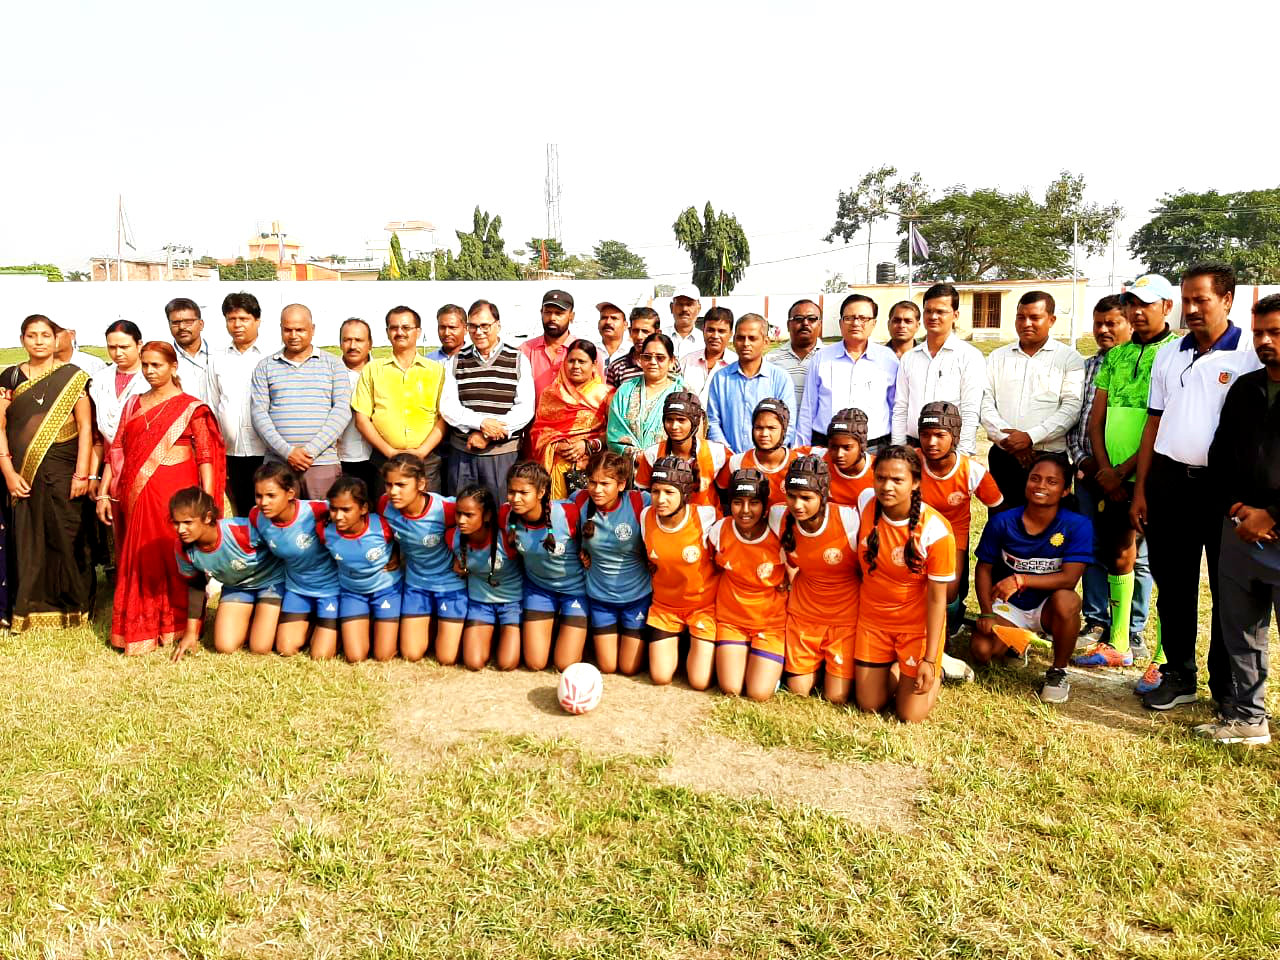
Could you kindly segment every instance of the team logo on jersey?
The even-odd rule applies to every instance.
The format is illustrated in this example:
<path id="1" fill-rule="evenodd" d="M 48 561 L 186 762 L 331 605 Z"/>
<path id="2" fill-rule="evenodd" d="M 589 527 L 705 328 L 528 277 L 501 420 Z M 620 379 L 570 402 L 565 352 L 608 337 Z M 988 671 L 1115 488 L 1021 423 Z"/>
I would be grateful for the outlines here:
<path id="1" fill-rule="evenodd" d="M 553 543 L 551 547 L 549 547 L 547 551 L 550 555 L 559 557 L 565 555 L 566 551 L 566 546 L 565 542 L 557 539 Z"/>
<path id="2" fill-rule="evenodd" d="M 1056 532 L 1050 537 L 1049 541 L 1052 546 L 1057 547 L 1062 546 L 1065 541 L 1065 538 L 1062 532 Z"/>
<path id="3" fill-rule="evenodd" d="M 376 563 L 382 560 L 385 555 L 385 549 L 381 546 L 374 546 L 365 552 L 365 559 L 370 563 Z"/>
<path id="4" fill-rule="evenodd" d="M 306 533 L 299 533 L 295 538 L 295 545 L 298 550 L 307 550 L 314 542 L 314 537 Z"/>
<path id="5" fill-rule="evenodd" d="M 1231 373 L 1224 371 L 1219 373 L 1218 379 L 1220 384 L 1225 385 L 1229 383 L 1231 379 Z"/>
<path id="6" fill-rule="evenodd" d="M 955 491 L 947 496 L 947 503 L 952 506 L 959 506 L 965 499 L 965 494 L 959 491 Z"/>
<path id="7" fill-rule="evenodd" d="M 774 565 L 770 562 L 765 562 L 758 565 L 756 569 L 757 578 L 762 581 L 766 581 L 772 576 L 774 569 Z"/>
<path id="8" fill-rule="evenodd" d="M 681 555 L 683 560 L 687 563 L 694 563 L 698 561 L 702 555 L 699 547 L 691 545 L 684 548 Z"/>
<path id="9" fill-rule="evenodd" d="M 428 533 L 422 537 L 422 544 L 427 547 L 435 547 L 439 545 L 441 541 L 441 535 L 433 533 Z"/>
<path id="10" fill-rule="evenodd" d="M 247 569 L 248 565 L 243 559 L 237 558 L 233 558 L 230 563 L 231 569 L 240 570 Z"/>
<path id="11" fill-rule="evenodd" d="M 838 548 L 829 548 L 823 552 L 822 556 L 825 563 L 829 565 L 837 565 L 842 561 L 844 556 L 842 550 Z"/>
<path id="12" fill-rule="evenodd" d="M 633 535 L 633 528 L 627 523 L 619 523 L 614 529 L 616 538 L 620 541 L 630 540 Z"/>
<path id="13" fill-rule="evenodd" d="M 905 551 L 903 546 L 895 546 L 891 552 L 891 559 L 894 564 L 900 566 L 905 566 Z"/>

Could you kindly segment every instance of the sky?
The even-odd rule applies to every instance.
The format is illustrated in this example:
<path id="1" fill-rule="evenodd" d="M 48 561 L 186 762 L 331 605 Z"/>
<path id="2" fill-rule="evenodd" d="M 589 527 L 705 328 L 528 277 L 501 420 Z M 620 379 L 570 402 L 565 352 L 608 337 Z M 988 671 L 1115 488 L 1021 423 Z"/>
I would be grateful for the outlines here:
<path id="1" fill-rule="evenodd" d="M 257 225 L 279 220 L 309 255 L 360 255 L 388 220 L 426 219 L 444 244 L 469 226 L 475 205 L 501 216 L 508 253 L 544 232 L 543 178 L 546 143 L 559 145 L 563 244 L 581 254 L 603 239 L 622 240 L 646 258 L 652 274 L 672 283 L 688 279 L 689 256 L 675 246 L 671 225 L 683 208 L 710 203 L 737 216 L 750 238 L 753 263 L 737 292 L 813 290 L 833 273 L 861 282 L 867 248 L 825 243 L 839 192 L 882 163 L 920 174 L 936 190 L 956 184 L 1042 191 L 1064 169 L 1085 175 L 1088 200 L 1123 206 L 1118 275 L 1138 273 L 1123 246 L 1163 193 L 1180 190 L 1276 187 L 1276 133 L 1270 132 L 1275 81 L 1268 58 L 1248 55 L 1248 35 L 1268 35 L 1280 22 L 1280 7 L 1225 0 L 1215 3 L 759 3 L 457 3 L 223 2 L 215 5 L 52 3 L 6 9 L 0 52 L 5 146 L 0 191 L 0 263 L 53 262 L 71 270 L 114 248 L 116 197 L 122 195 L 140 251 L 175 242 L 218 257 L 237 255 Z M 893 225 L 878 225 L 872 260 L 892 259 Z M 1110 274 L 1110 254 L 1081 264 L 1093 280 Z"/>

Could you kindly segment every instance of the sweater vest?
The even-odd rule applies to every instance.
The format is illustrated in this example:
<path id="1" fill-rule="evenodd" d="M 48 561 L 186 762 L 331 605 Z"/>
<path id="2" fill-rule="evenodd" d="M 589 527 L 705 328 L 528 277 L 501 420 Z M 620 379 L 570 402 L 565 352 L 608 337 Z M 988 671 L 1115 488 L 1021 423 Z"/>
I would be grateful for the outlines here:
<path id="1" fill-rule="evenodd" d="M 459 402 L 466 408 L 482 416 L 505 416 L 515 404 L 520 370 L 520 354 L 518 350 L 504 343 L 498 349 L 490 362 L 486 363 L 473 346 L 459 353 L 454 361 L 453 372 L 457 385 Z M 494 454 L 517 450 L 524 431 L 520 431 L 500 443 L 492 444 L 483 453 Z M 451 445 L 460 450 L 466 450 L 467 432 L 452 428 L 450 432 Z"/>

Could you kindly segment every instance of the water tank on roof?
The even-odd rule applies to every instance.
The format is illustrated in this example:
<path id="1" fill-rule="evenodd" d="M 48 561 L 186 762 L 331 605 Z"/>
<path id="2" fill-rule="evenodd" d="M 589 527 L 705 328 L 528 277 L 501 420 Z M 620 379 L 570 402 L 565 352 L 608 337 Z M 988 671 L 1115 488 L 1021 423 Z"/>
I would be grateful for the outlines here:
<path id="1" fill-rule="evenodd" d="M 897 265 L 893 262 L 881 262 L 876 265 L 875 275 L 877 284 L 892 284 L 896 282 L 896 278 Z"/>

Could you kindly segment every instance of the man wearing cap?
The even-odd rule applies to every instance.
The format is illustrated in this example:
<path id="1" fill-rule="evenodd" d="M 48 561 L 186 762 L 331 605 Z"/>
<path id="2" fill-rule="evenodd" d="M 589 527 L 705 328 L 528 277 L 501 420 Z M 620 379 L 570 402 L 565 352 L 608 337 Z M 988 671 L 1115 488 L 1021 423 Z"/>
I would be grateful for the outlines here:
<path id="1" fill-rule="evenodd" d="M 605 368 L 614 361 L 628 355 L 631 349 L 631 345 L 627 337 L 627 320 L 626 313 L 622 308 L 610 301 L 602 301 L 595 306 L 599 314 L 598 326 L 600 355 Z"/>
<path id="2" fill-rule="evenodd" d="M 677 358 L 702 348 L 704 344 L 703 333 L 695 326 L 701 307 L 699 290 L 694 284 L 684 284 L 676 288 L 670 304 L 673 321 L 673 331 L 671 335 Z"/>
<path id="3" fill-rule="evenodd" d="M 544 294 L 541 309 L 542 336 L 524 342 L 519 349 L 528 361 L 532 370 L 535 390 L 538 396 L 551 385 L 564 362 L 570 340 L 569 330 L 574 318 L 574 300 L 570 294 L 562 290 L 551 290 Z M 597 369 L 603 376 L 604 366 L 597 356 Z"/>
<path id="4" fill-rule="evenodd" d="M 1147 415 L 1141 438 L 1130 519 L 1139 534 L 1148 537 L 1151 568 L 1156 587 L 1162 646 L 1167 661 L 1161 668 L 1161 685 L 1143 695 L 1143 706 L 1161 711 L 1197 701 L 1196 651 L 1201 558 L 1205 556 L 1213 605 L 1208 660 L 1210 694 L 1220 705 L 1230 693 L 1230 678 L 1216 599 L 1222 516 L 1211 506 L 1214 494 L 1207 470 L 1208 452 L 1228 390 L 1240 376 L 1260 367 L 1251 342 L 1229 319 L 1236 281 L 1234 269 L 1224 264 L 1198 264 L 1184 273 L 1181 285 L 1182 317 L 1189 334 L 1157 355 L 1152 369 Z"/>
<path id="5" fill-rule="evenodd" d="M 824 346 L 821 339 L 822 325 L 822 313 L 818 303 L 808 299 L 802 299 L 792 304 L 788 312 L 787 328 L 790 342 L 768 354 L 769 361 L 787 372 L 792 379 L 796 397 L 797 414 L 803 402 L 806 363 L 812 354 Z"/>
<path id="6" fill-rule="evenodd" d="M 752 449 L 752 416 L 757 404 L 766 398 L 777 398 L 786 406 L 790 420 L 796 407 L 793 382 L 786 372 L 764 359 L 767 346 L 767 323 L 761 315 L 749 312 L 737 320 L 734 337 L 737 359 L 713 375 L 707 393 L 708 438 L 725 444 L 737 454 Z M 789 422 L 783 442 L 790 448 L 796 442 L 794 429 Z"/>
<path id="7" fill-rule="evenodd" d="M 715 373 L 738 359 L 736 352 L 727 349 L 727 344 L 733 335 L 733 313 L 728 308 L 716 306 L 710 309 L 705 316 L 703 329 L 704 345 L 702 349 L 687 353 L 680 357 L 680 373 L 689 389 L 697 394 L 701 403 L 705 406 L 711 379 Z"/>

